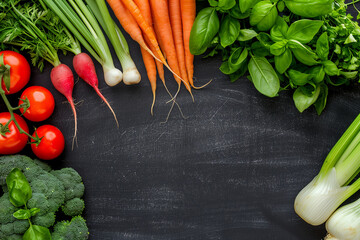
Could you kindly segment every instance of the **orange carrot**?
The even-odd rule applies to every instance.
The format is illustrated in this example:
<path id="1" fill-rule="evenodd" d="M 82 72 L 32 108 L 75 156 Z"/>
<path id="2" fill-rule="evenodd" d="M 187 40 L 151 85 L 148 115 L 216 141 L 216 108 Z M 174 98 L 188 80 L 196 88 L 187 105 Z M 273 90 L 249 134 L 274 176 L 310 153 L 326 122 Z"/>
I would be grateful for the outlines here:
<path id="1" fill-rule="evenodd" d="M 124 4 L 131 14 L 136 21 L 139 26 L 142 30 L 144 34 L 148 37 L 151 42 L 151 43 L 155 48 L 161 60 L 165 66 L 168 66 L 163 55 L 161 51 L 158 43 L 153 29 L 147 22 L 144 17 L 141 13 L 140 10 L 133 0 L 106 0 L 109 2 L 116 1 L 120 1 Z"/>
<path id="2" fill-rule="evenodd" d="M 175 46 L 178 61 L 180 70 L 181 78 L 187 83 L 186 87 L 189 92 L 191 93 L 191 89 L 188 78 L 186 69 L 185 60 L 184 45 L 183 40 L 183 36 L 182 21 L 180 5 L 180 0 L 169 0 L 169 12 L 170 20 Z"/>
<path id="3" fill-rule="evenodd" d="M 156 96 L 156 82 L 157 78 L 156 73 L 157 75 L 155 61 L 154 59 L 145 49 L 141 48 L 141 52 L 142 54 L 143 60 L 147 73 L 148 78 L 150 83 L 153 95 L 153 101 L 151 107 L 151 113 L 153 116 L 153 110 L 155 102 Z"/>
<path id="4" fill-rule="evenodd" d="M 172 33 L 171 25 L 170 24 L 170 20 L 167 2 L 166 0 L 150 0 L 151 7 L 152 11 L 153 20 L 158 32 L 158 39 L 161 39 L 163 49 L 165 53 L 170 66 L 175 73 L 175 79 L 179 85 L 178 93 L 180 88 L 182 78 L 177 77 L 180 76 L 179 65 L 177 58 L 174 41 Z M 185 81 L 184 82 L 185 85 L 189 85 Z"/>
<path id="5" fill-rule="evenodd" d="M 149 4 L 148 0 L 134 0 L 134 1 L 140 10 L 141 13 L 146 21 L 149 25 L 150 26 L 152 26 L 152 20 L 150 4 Z M 151 45 L 150 43 L 149 47 Z"/>
<path id="6" fill-rule="evenodd" d="M 196 15 L 196 0 L 180 0 L 181 6 L 182 21 L 183 27 L 183 34 L 185 53 L 185 59 L 189 82 L 194 88 L 193 79 L 193 75 L 194 69 L 193 64 L 194 56 L 191 54 L 189 46 L 190 34 Z"/>
<path id="7" fill-rule="evenodd" d="M 153 54 L 152 52 L 147 46 L 142 35 L 142 34 L 141 30 L 133 16 L 131 14 L 122 3 L 120 0 L 107 0 L 108 3 L 112 9 L 116 17 L 117 17 L 123 28 L 131 37 L 134 40 L 139 43 L 139 45 L 151 54 Z"/>

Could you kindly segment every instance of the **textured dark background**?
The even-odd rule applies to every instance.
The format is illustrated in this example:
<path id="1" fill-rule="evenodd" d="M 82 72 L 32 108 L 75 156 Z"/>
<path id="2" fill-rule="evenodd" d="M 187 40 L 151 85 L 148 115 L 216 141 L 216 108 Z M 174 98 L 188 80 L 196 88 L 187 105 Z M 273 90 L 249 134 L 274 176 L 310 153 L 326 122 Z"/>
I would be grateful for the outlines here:
<path id="1" fill-rule="evenodd" d="M 214 79 L 210 86 L 194 92 L 195 100 L 194 104 L 184 87 L 177 100 L 188 119 L 183 119 L 177 109 L 173 111 L 168 122 L 163 124 L 171 105 L 165 103 L 169 98 L 159 81 L 154 116 L 149 115 L 152 95 L 142 62 L 138 45 L 129 40 L 130 50 L 143 79 L 140 85 L 128 87 L 123 84 L 110 88 L 104 83 L 100 66 L 96 64 L 100 80 L 100 87 L 103 93 L 110 101 L 119 119 L 120 129 L 116 128 L 112 115 L 90 87 L 80 80 L 74 89 L 79 121 L 78 146 L 71 150 L 71 141 L 73 133 L 73 117 L 69 106 L 52 85 L 49 78 L 51 67 L 47 65 L 42 74 L 34 67 L 30 84 L 44 86 L 51 90 L 56 100 L 55 114 L 45 122 L 59 127 L 66 137 L 66 148 L 64 154 L 57 160 L 49 162 L 54 168 L 73 167 L 82 175 L 86 190 L 85 197 L 86 207 L 85 214 L 92 240 L 226 240 L 253 239 L 320 239 L 326 235 L 324 226 L 312 227 L 301 220 L 293 211 L 293 202 L 296 195 L 318 172 L 329 150 L 360 111 L 360 86 L 330 88 L 328 105 L 322 115 L 318 116 L 313 108 L 301 114 L 294 107 L 290 91 L 281 93 L 279 97 L 270 99 L 259 94 L 248 80 L 242 79 L 233 84 L 218 70 L 220 59 L 195 59 L 196 84 L 200 85 Z M 177 88 L 173 79 L 168 73 L 167 82 L 173 93 Z M 71 66 L 71 56 L 62 57 L 63 62 Z M 33 157 L 29 146 L 22 152 Z M 10 98 L 13 104 L 17 103 L 18 94 Z M 5 111 L 4 105 L 0 104 L 0 111 Z M 30 122 L 28 126 L 40 126 Z"/>

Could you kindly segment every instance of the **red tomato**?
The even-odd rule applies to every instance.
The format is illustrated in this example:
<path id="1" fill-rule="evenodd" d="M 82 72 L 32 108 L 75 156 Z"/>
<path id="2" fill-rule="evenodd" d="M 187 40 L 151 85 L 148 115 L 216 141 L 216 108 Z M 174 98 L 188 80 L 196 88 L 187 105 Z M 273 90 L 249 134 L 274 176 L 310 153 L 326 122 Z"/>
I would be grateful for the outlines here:
<path id="1" fill-rule="evenodd" d="M 27 98 L 30 103 L 30 108 L 27 109 L 25 113 L 22 107 L 20 110 L 24 117 L 31 121 L 36 122 L 44 121 L 51 116 L 53 112 L 55 107 L 55 103 L 54 98 L 50 91 L 43 87 L 39 86 L 31 86 L 24 90 L 20 98 L 23 99 Z M 19 106 L 24 102 L 21 100 L 19 100 Z"/>
<path id="2" fill-rule="evenodd" d="M 8 125 L 10 132 L 6 133 L 4 138 L 0 133 L 0 154 L 14 154 L 20 152 L 26 145 L 28 140 L 28 136 L 25 134 L 21 134 L 13 121 Z M 25 120 L 18 115 L 14 113 L 15 119 L 22 129 L 28 133 L 29 131 L 27 124 L 26 124 Z M 11 117 L 10 113 L 8 112 L 4 112 L 0 113 L 0 124 L 4 125 L 8 122 Z"/>
<path id="3" fill-rule="evenodd" d="M 58 157 L 63 151 L 65 146 L 65 140 L 63 135 L 59 129 L 54 126 L 50 125 L 44 125 L 36 129 L 36 132 L 39 138 L 43 137 L 40 143 L 37 147 L 36 144 L 31 144 L 31 146 L 32 150 L 37 157 L 43 160 L 51 160 Z M 36 135 L 34 131 L 33 137 L 37 136 Z"/>
<path id="4" fill-rule="evenodd" d="M 4 60 L 4 64 L 10 66 L 10 91 L 7 91 L 4 82 L 2 82 L 2 88 L 5 92 L 7 94 L 11 94 L 15 93 L 19 91 L 29 82 L 30 78 L 31 71 L 30 66 L 28 62 L 25 57 L 18 53 L 13 51 L 0 51 L 0 56 L 3 55 Z"/>

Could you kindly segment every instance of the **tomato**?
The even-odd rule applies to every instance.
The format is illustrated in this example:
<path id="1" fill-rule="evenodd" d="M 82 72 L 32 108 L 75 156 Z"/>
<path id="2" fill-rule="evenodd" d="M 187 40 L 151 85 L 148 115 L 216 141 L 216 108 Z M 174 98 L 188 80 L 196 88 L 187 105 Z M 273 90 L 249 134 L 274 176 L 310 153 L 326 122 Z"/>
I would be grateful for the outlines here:
<path id="1" fill-rule="evenodd" d="M 31 144 L 31 146 L 32 150 L 37 157 L 43 160 L 51 160 L 58 157 L 63 151 L 65 146 L 65 140 L 63 135 L 59 129 L 54 126 L 50 125 L 44 125 L 38 128 L 37 128 L 32 137 L 36 137 L 36 132 L 39 138 L 43 137 L 37 147 L 36 144 Z"/>
<path id="2" fill-rule="evenodd" d="M 55 107 L 55 103 L 54 98 L 50 91 L 43 87 L 39 86 L 31 86 L 24 90 L 21 96 L 19 102 L 20 106 L 23 102 L 21 99 L 27 98 L 30 103 L 30 108 L 27 109 L 25 113 L 22 107 L 20 110 L 24 117 L 31 121 L 36 122 L 44 121 L 51 116 L 53 112 Z"/>
<path id="3" fill-rule="evenodd" d="M 6 133 L 4 138 L 0 133 L 0 154 L 14 154 L 20 152 L 26 145 L 28 140 L 28 136 L 25 134 L 21 134 L 13 121 L 8 125 L 10 132 Z M 27 124 L 26 124 L 25 120 L 18 115 L 14 113 L 15 119 L 22 129 L 28 133 L 29 131 Z M 8 112 L 4 112 L 0 113 L 0 124 L 4 125 L 8 122 L 11 117 L 10 113 Z"/>
<path id="4" fill-rule="evenodd" d="M 0 51 L 0 56 L 3 55 L 4 60 L 4 64 L 10 66 L 10 91 L 7 91 L 4 83 L 2 80 L 2 88 L 5 92 L 7 94 L 11 94 L 15 93 L 19 91 L 29 82 L 30 78 L 31 71 L 30 66 L 28 62 L 25 57 L 18 53 L 13 51 Z"/>

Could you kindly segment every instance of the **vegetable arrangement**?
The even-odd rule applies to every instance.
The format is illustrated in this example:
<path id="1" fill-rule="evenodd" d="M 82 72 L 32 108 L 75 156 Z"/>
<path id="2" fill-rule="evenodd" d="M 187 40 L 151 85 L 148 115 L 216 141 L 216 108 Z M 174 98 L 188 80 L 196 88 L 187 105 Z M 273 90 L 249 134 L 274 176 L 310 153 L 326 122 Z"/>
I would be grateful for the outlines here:
<path id="1" fill-rule="evenodd" d="M 60 170 L 52 170 L 48 165 L 21 155 L 8 156 L 0 157 L 0 184 L 4 193 L 0 198 L 0 239 L 23 239 L 27 240 L 40 239 L 47 239 L 60 240 L 64 239 L 79 240 L 83 240 L 88 239 L 88 229 L 84 219 L 80 216 L 84 208 L 84 201 L 81 199 L 84 193 L 84 186 L 80 176 L 73 168 L 64 168 Z M 55 215 L 60 208 L 64 214 L 70 218 L 70 220 L 61 220 Z"/>
<path id="2" fill-rule="evenodd" d="M 124 29 L 141 47 L 143 59 L 151 86 L 153 94 L 153 101 L 151 109 L 153 115 L 153 109 L 156 97 L 156 73 L 158 72 L 160 78 L 166 90 L 172 98 L 173 105 L 183 83 L 194 100 L 191 88 L 199 89 L 193 84 L 193 56 L 190 51 L 189 44 L 189 38 L 191 29 L 195 19 L 196 4 L 195 0 L 159 0 L 161 1 L 151 0 L 142 1 L 136 0 L 107 0 L 108 3 Z M 164 71 L 163 66 L 165 65 L 173 74 L 175 79 L 178 84 L 178 90 L 174 96 L 169 92 L 165 84 Z"/>
<path id="3" fill-rule="evenodd" d="M 277 97 L 282 90 L 293 89 L 293 99 L 296 107 L 301 112 L 314 105 L 318 114 L 322 113 L 326 105 L 328 93 L 328 86 L 339 86 L 357 81 L 359 77 L 358 70 L 360 45 L 356 42 L 360 41 L 360 29 L 358 25 L 346 11 L 349 4 L 345 4 L 344 0 L 337 1 L 327 0 L 274 0 L 253 1 L 247 0 L 208 0 L 210 7 L 203 8 L 197 15 L 190 36 L 190 51 L 196 55 L 207 53 L 205 57 L 213 56 L 220 53 L 223 60 L 220 70 L 225 74 L 229 75 L 231 81 L 236 81 L 242 76 L 247 76 L 259 92 L 268 97 Z"/>

